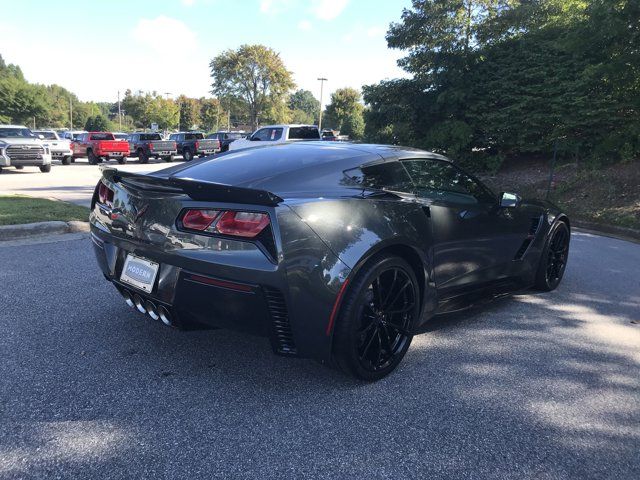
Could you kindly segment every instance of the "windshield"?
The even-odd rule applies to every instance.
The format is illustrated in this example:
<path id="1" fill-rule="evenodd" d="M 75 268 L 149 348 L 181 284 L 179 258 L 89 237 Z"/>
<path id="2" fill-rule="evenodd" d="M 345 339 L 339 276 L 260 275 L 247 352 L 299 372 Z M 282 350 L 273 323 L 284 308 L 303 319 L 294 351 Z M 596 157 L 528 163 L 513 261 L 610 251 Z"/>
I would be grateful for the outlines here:
<path id="1" fill-rule="evenodd" d="M 0 127 L 0 138 L 33 138 L 36 136 L 29 129 L 25 128 L 15 127 L 17 128 L 11 127 Z"/>
<path id="2" fill-rule="evenodd" d="M 34 134 L 41 135 L 46 139 L 51 140 L 57 140 L 56 134 L 54 132 L 42 131 L 35 131 Z"/>
<path id="3" fill-rule="evenodd" d="M 228 139 L 240 139 L 245 137 L 245 134 L 241 133 L 229 132 L 231 133 L 226 133 L 225 136 Z"/>

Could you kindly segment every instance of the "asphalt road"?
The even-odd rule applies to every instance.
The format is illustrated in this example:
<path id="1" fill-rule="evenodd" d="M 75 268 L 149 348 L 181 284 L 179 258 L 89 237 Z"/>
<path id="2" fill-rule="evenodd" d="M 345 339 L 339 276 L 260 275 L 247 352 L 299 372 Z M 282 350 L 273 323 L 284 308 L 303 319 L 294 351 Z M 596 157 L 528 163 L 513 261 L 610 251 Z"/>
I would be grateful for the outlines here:
<path id="1" fill-rule="evenodd" d="M 4 168 L 0 176 L 0 194 L 19 194 L 45 198 L 54 198 L 79 204 L 89 206 L 94 189 L 101 175 L 99 166 L 89 165 L 88 159 L 77 159 L 75 163 L 67 166 L 61 165 L 58 161 L 54 161 L 51 173 L 41 173 L 37 167 L 26 167 L 20 171 L 13 168 Z M 112 166 L 124 170 L 138 172 L 149 172 L 168 167 L 174 163 L 152 160 L 147 164 L 141 164 L 133 157 L 126 165 L 120 165 L 115 161 L 104 162 L 100 165 Z M 182 163 L 182 158 L 178 157 L 176 161 Z"/>
<path id="2" fill-rule="evenodd" d="M 274 357 L 266 340 L 223 331 L 178 332 L 131 311 L 97 270 L 88 238 L 0 248 L 0 478 L 389 478 L 640 479 L 640 323 L 640 282 L 640 245 L 577 232 L 573 237 L 571 257 L 563 285 L 550 294 L 525 293 L 434 323 L 430 332 L 416 338 L 403 364 L 393 375 L 375 384 L 358 383 L 313 361 Z"/>

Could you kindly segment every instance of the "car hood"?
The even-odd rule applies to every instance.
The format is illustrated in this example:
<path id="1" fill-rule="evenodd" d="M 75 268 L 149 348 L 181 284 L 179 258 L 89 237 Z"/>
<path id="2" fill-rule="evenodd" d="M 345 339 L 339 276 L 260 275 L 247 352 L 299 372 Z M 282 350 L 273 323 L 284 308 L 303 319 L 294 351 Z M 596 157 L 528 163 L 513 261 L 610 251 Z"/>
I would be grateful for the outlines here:
<path id="1" fill-rule="evenodd" d="M 37 138 L 15 137 L 0 137 L 0 144 L 15 145 L 15 144 L 24 145 L 43 145 L 43 141 Z"/>

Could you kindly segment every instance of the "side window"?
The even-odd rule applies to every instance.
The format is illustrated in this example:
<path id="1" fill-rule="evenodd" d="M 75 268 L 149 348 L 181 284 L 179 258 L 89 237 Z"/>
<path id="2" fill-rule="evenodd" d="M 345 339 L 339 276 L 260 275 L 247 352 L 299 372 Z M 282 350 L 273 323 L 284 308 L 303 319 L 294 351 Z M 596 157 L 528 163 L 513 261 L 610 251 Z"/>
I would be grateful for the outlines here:
<path id="1" fill-rule="evenodd" d="M 283 128 L 264 128 L 259 130 L 252 135 L 252 139 L 263 141 L 275 141 L 279 140 L 282 136 Z"/>
<path id="2" fill-rule="evenodd" d="M 494 203 L 495 199 L 492 193 L 482 184 L 455 166 L 446 161 L 424 159 L 426 160 L 408 160 L 402 161 L 416 187 L 416 194 L 423 197 L 462 204 Z"/>
<path id="3" fill-rule="evenodd" d="M 364 188 L 379 189 L 401 192 L 411 192 L 415 189 L 407 172 L 399 162 L 395 162 L 380 163 L 347 170 L 343 173 L 348 177 L 347 184 Z"/>
<path id="4" fill-rule="evenodd" d="M 195 139 L 195 135 L 191 133 L 188 133 L 184 135 L 186 141 L 187 140 L 191 140 Z"/>

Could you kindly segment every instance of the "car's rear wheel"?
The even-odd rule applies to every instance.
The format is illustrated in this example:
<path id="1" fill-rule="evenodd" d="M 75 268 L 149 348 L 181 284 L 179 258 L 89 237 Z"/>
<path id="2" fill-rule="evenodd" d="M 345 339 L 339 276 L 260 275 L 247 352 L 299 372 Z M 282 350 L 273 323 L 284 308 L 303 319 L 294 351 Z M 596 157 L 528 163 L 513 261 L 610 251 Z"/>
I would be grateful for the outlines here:
<path id="1" fill-rule="evenodd" d="M 118 163 L 121 164 L 125 164 L 127 161 L 127 157 L 125 156 L 121 157 L 120 156 L 117 160 Z"/>
<path id="2" fill-rule="evenodd" d="M 409 264 L 398 256 L 382 256 L 372 260 L 359 272 L 349 287 L 343 302 L 335 329 L 334 346 L 334 358 L 337 365 L 344 371 L 358 378 L 370 381 L 379 380 L 393 371 L 403 358 L 411 343 L 413 325 L 419 314 L 419 289 L 415 274 Z"/>
<path id="3" fill-rule="evenodd" d="M 568 258 L 570 239 L 570 233 L 566 223 L 560 221 L 552 228 L 540 258 L 538 269 L 536 275 L 535 288 L 542 291 L 550 291 L 555 289 L 560 283 L 564 274 Z"/>
<path id="4" fill-rule="evenodd" d="M 173 156 L 165 156 L 161 158 L 166 162 L 172 162 L 173 160 Z"/>
<path id="5" fill-rule="evenodd" d="M 24 169 L 24 166 L 22 165 L 17 165 L 19 166 L 15 166 L 16 171 L 17 170 L 21 170 Z"/>
<path id="6" fill-rule="evenodd" d="M 92 150 L 88 150 L 87 155 L 89 164 L 94 165 L 98 164 L 99 160 L 99 159 L 94 153 Z"/>
<path id="7" fill-rule="evenodd" d="M 190 149 L 184 149 L 183 152 L 183 159 L 186 161 L 190 161 L 193 159 L 193 155 Z"/>
<path id="8" fill-rule="evenodd" d="M 39 166 L 40 171 L 43 173 L 47 173 L 51 171 L 51 164 L 45 164 L 47 165 L 43 165 Z"/>
<path id="9" fill-rule="evenodd" d="M 63 156 L 61 160 L 62 165 L 69 165 L 70 163 L 70 157 L 68 156 Z"/>

